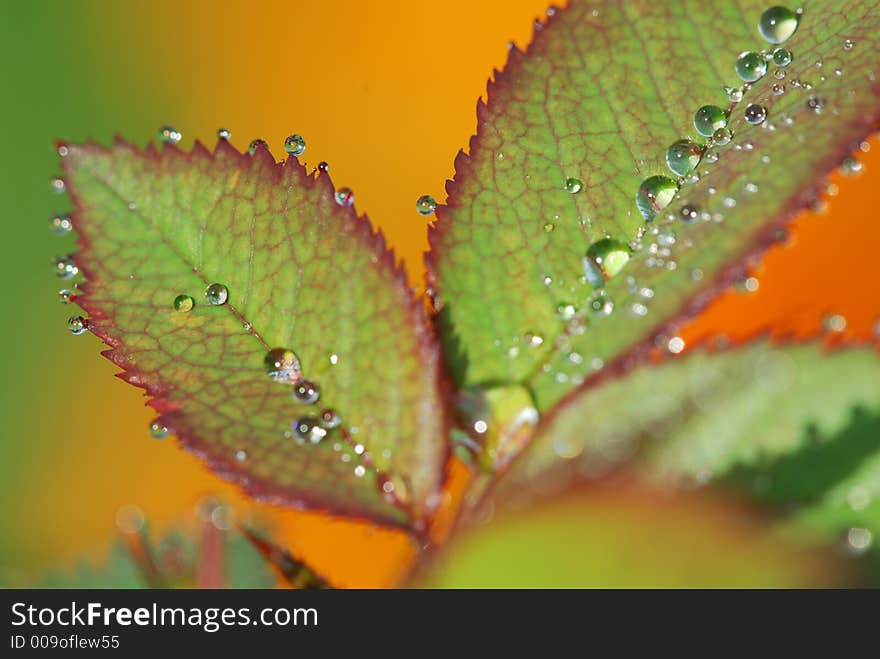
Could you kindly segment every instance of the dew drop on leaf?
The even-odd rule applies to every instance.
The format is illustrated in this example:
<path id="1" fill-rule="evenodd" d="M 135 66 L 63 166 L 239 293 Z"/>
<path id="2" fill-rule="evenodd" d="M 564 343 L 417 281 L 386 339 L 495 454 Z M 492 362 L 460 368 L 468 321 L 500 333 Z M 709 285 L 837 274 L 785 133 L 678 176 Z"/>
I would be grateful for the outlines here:
<path id="1" fill-rule="evenodd" d="M 683 222 L 691 222 L 697 219 L 699 213 L 697 208 L 694 206 L 686 204 L 681 208 L 680 212 L 680 216 Z"/>
<path id="2" fill-rule="evenodd" d="M 267 373 L 272 379 L 278 382 L 289 384 L 295 384 L 300 381 L 302 375 L 300 362 L 297 356 L 292 350 L 285 348 L 275 348 L 268 351 L 264 359 L 264 366 Z"/>
<path id="3" fill-rule="evenodd" d="M 672 172 L 681 177 L 685 176 L 694 170 L 700 162 L 703 151 L 701 147 L 691 140 L 683 139 L 675 142 L 667 148 L 666 157 L 666 161 L 669 168 Z"/>
<path id="4" fill-rule="evenodd" d="M 173 306 L 176 311 L 184 313 L 192 310 L 196 304 L 194 300 L 190 295 L 182 294 L 175 297 L 173 301 Z"/>
<path id="5" fill-rule="evenodd" d="M 319 172 L 323 173 L 327 173 L 329 170 L 329 165 L 326 161 L 322 161 L 318 163 L 317 168 Z"/>
<path id="6" fill-rule="evenodd" d="M 365 466 L 361 465 L 357 465 L 354 469 L 354 475 L 357 477 L 361 477 L 365 476 L 366 472 Z"/>
<path id="7" fill-rule="evenodd" d="M 167 427 L 157 420 L 151 423 L 149 427 L 149 431 L 151 436 L 155 439 L 162 439 L 166 438 L 169 434 L 169 430 Z"/>
<path id="8" fill-rule="evenodd" d="M 571 177 L 566 179 L 564 187 L 566 191 L 572 194 L 575 194 L 579 192 L 583 189 L 583 184 L 581 180 L 577 178 Z"/>
<path id="9" fill-rule="evenodd" d="M 731 141 L 733 134 L 728 128 L 724 127 L 716 130 L 712 135 L 712 139 L 715 144 L 722 146 L 727 145 Z"/>
<path id="10" fill-rule="evenodd" d="M 843 50 L 847 52 L 851 51 L 854 47 L 854 43 L 851 39 L 846 39 L 844 42 L 843 46 Z"/>
<path id="11" fill-rule="evenodd" d="M 182 137 L 182 134 L 174 128 L 170 126 L 164 126 L 159 129 L 158 136 L 159 143 L 175 144 L 179 143 Z"/>
<path id="12" fill-rule="evenodd" d="M 299 402 L 305 404 L 313 404 L 318 401 L 320 394 L 317 385 L 310 381 L 306 380 L 301 380 L 296 385 L 294 389 L 294 398 Z"/>
<path id="13" fill-rule="evenodd" d="M 727 123 L 727 116 L 724 110 L 719 107 L 712 105 L 705 105 L 698 109 L 694 116 L 694 126 L 698 133 L 705 137 L 711 137 L 716 130 L 726 127 Z"/>
<path id="14" fill-rule="evenodd" d="M 63 235 L 69 233 L 72 229 L 72 222 L 68 216 L 57 215 L 50 218 L 49 223 L 49 228 L 52 233 L 56 235 Z"/>
<path id="15" fill-rule="evenodd" d="M 612 278 L 618 274 L 630 259 L 630 246 L 621 241 L 610 238 L 604 238 L 592 244 L 588 249 L 583 261 L 586 278 L 594 288 L 602 288 L 606 280 Z"/>
<path id="16" fill-rule="evenodd" d="M 761 16 L 758 25 L 758 29 L 762 37 L 771 44 L 780 44 L 785 42 L 794 34 L 798 27 L 799 21 L 799 16 L 795 11 L 781 6 L 774 6 L 764 11 Z"/>
<path id="17" fill-rule="evenodd" d="M 336 191 L 335 198 L 336 203 L 344 207 L 351 207 L 354 203 L 354 193 L 350 188 L 344 187 Z"/>
<path id="18" fill-rule="evenodd" d="M 592 313 L 597 316 L 608 316 L 613 312 L 614 306 L 613 302 L 609 297 L 605 295 L 604 291 L 597 291 L 588 301 L 587 306 Z"/>
<path id="19" fill-rule="evenodd" d="M 66 187 L 65 183 L 63 179 L 59 177 L 56 177 L 50 180 L 50 190 L 57 194 L 64 194 Z"/>
<path id="20" fill-rule="evenodd" d="M 292 426 L 293 435 L 297 438 L 304 441 L 308 441 L 313 444 L 317 444 L 327 436 L 327 430 L 320 426 L 317 420 L 313 417 L 304 417 L 295 421 Z"/>
<path id="21" fill-rule="evenodd" d="M 212 283 L 205 289 L 205 297 L 208 304 L 213 305 L 221 305 L 225 304 L 228 298 L 228 290 L 225 285 L 218 283 Z"/>
<path id="22" fill-rule="evenodd" d="M 846 176 L 852 176 L 861 172 L 863 167 L 862 163 L 852 156 L 848 156 L 841 162 L 840 169 L 842 174 Z"/>
<path id="23" fill-rule="evenodd" d="M 80 335 L 87 331 L 88 327 L 88 320 L 81 316 L 73 316 L 68 319 L 68 328 L 71 334 L 76 335 Z"/>
<path id="24" fill-rule="evenodd" d="M 338 427 L 341 422 L 341 418 L 336 414 L 334 410 L 328 408 L 321 411 L 320 423 L 324 429 L 332 429 Z"/>
<path id="25" fill-rule="evenodd" d="M 78 268 L 70 256 L 56 258 L 53 264 L 54 271 L 57 277 L 64 280 L 69 280 L 78 274 Z"/>
<path id="26" fill-rule="evenodd" d="M 550 233 L 555 230 L 555 224 L 551 222 L 545 222 L 543 225 L 543 229 L 546 233 Z"/>
<path id="27" fill-rule="evenodd" d="M 751 83 L 761 79 L 767 73 L 767 64 L 765 59 L 757 52 L 743 52 L 736 61 L 735 67 L 736 73 L 743 81 Z"/>
<path id="28" fill-rule="evenodd" d="M 745 111 L 745 118 L 747 122 L 753 125 L 760 125 L 767 119 L 767 111 L 765 107 L 759 104 L 750 104 Z"/>
<path id="29" fill-rule="evenodd" d="M 435 212 L 436 206 L 436 202 L 434 198 L 428 195 L 421 195 L 416 202 L 416 209 L 418 213 L 424 216 L 428 216 Z"/>
<path id="30" fill-rule="evenodd" d="M 807 105 L 808 110 L 817 114 L 820 114 L 824 108 L 824 101 L 818 97 L 813 96 L 808 99 L 806 106 Z"/>
<path id="31" fill-rule="evenodd" d="M 742 100 L 744 93 L 744 89 L 741 87 L 733 87 L 725 86 L 724 91 L 727 96 L 728 100 L 732 103 L 738 103 Z"/>
<path id="32" fill-rule="evenodd" d="M 636 204 L 646 222 L 652 220 L 657 214 L 671 203 L 677 193 L 678 187 L 675 181 L 665 176 L 651 176 L 641 184 L 636 197 Z"/>
<path id="33" fill-rule="evenodd" d="M 286 152 L 294 156 L 300 156 L 306 150 L 306 141 L 301 135 L 295 134 L 291 134 L 285 139 L 284 148 Z"/>
<path id="34" fill-rule="evenodd" d="M 772 62 L 779 67 L 787 67 L 793 60 L 793 56 L 790 50 L 783 48 L 776 48 L 772 54 Z"/>
<path id="35" fill-rule="evenodd" d="M 217 131 L 217 135 L 218 139 L 223 140 L 229 140 L 231 137 L 231 131 L 225 128 L 219 128 Z"/>
<path id="36" fill-rule="evenodd" d="M 59 299 L 62 304 L 68 304 L 75 301 L 77 296 L 73 290 L 67 289 L 61 289 L 58 294 L 59 295 Z"/>
<path id="37" fill-rule="evenodd" d="M 248 148 L 248 152 L 252 157 L 256 153 L 258 149 L 266 149 L 268 152 L 269 148 L 268 143 L 263 139 L 258 138 L 250 142 Z"/>

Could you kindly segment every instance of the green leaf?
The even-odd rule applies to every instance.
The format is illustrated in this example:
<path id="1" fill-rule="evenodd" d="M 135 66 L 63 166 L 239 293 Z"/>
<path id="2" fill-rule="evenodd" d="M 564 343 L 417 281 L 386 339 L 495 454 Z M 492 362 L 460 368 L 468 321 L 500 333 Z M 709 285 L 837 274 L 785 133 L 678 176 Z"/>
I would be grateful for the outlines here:
<path id="1" fill-rule="evenodd" d="M 795 58 L 778 79 L 771 63 L 768 74 L 745 91 L 742 101 L 730 105 L 731 143 L 712 146 L 718 162 L 701 161 L 698 182 L 682 182 L 679 197 L 647 224 L 634 199 L 641 182 L 655 175 L 673 176 L 665 162 L 667 147 L 683 137 L 706 144 L 693 125 L 696 110 L 707 103 L 729 108 L 724 86 L 742 85 L 733 66 L 743 50 L 773 49 L 755 29 L 767 2 L 591 2 L 575 0 L 540 27 L 526 55 L 513 48 L 506 68 L 488 86 L 488 102 L 478 104 L 478 129 L 467 154 L 459 153 L 446 207 L 439 208 L 428 262 L 448 361 L 459 384 L 471 390 L 520 385 L 529 391 L 541 415 L 590 386 L 596 370 L 631 363 L 742 274 L 744 261 L 778 239 L 784 222 L 815 198 L 815 186 L 878 121 L 880 6 L 877 1 L 812 2 L 806 8 L 796 32 L 785 44 Z M 593 247 L 608 253 L 608 264 L 603 299 L 594 298 L 605 278 L 592 259 L 584 270 L 589 248 L 607 237 L 631 245 L 629 261 L 617 242 Z M 744 112 L 751 103 L 766 107 L 768 117 L 761 126 L 747 123 Z M 684 208 L 696 209 L 696 219 L 682 220 Z M 582 426 L 594 429 L 600 422 L 584 416 Z M 837 267 L 832 253 L 819 267 Z M 785 85 L 784 94 L 774 94 L 773 85 Z M 497 461 L 502 468 L 512 454 Z"/>
<path id="2" fill-rule="evenodd" d="M 295 158 L 276 164 L 265 148 L 248 157 L 221 139 L 212 155 L 198 143 L 190 154 L 171 146 L 142 152 L 119 141 L 111 148 L 70 145 L 63 161 L 66 182 L 76 204 L 75 221 L 82 249 L 74 258 L 88 281 L 76 302 L 89 312 L 88 329 L 112 346 L 104 355 L 124 369 L 123 379 L 146 389 L 151 405 L 161 413 L 156 428 L 166 427 L 216 471 L 242 484 L 249 494 L 278 503 L 322 508 L 400 526 L 419 527 L 431 508 L 441 483 L 446 452 L 444 401 L 439 384 L 437 351 L 421 305 L 412 297 L 401 269 L 367 220 L 335 202 L 333 186 L 326 175 L 309 176 Z M 304 377 L 319 387 L 320 400 L 311 406 L 293 398 L 294 386 L 268 377 L 264 363 L 268 350 L 281 347 L 295 351 Z M 296 420 L 320 417 L 323 409 L 335 411 L 342 424 L 304 440 L 292 430 Z M 216 282 L 228 288 L 226 304 L 209 305 L 205 290 Z M 178 295 L 192 296 L 196 305 L 190 312 L 176 310 L 173 302 Z"/>
<path id="3" fill-rule="evenodd" d="M 790 516 L 786 525 L 811 532 L 822 542 L 835 541 L 852 528 L 866 528 L 873 535 L 880 533 L 880 364 L 875 348 L 844 348 L 829 353 L 816 343 L 782 346 L 762 341 L 715 354 L 703 350 L 656 365 L 645 364 L 603 384 L 559 410 L 497 485 L 499 499 L 523 499 L 570 486 L 571 482 L 605 475 L 637 455 L 636 466 L 652 480 L 667 485 L 716 483 Z"/>
<path id="4" fill-rule="evenodd" d="M 470 528 L 454 539 L 417 583 L 434 587 L 535 587 L 539 588 L 608 587 L 616 588 L 677 587 L 771 587 L 838 586 L 850 583 L 847 566 L 823 551 L 806 551 L 751 515 L 739 503 L 703 493 L 663 492 L 615 482 L 570 492 L 565 496 L 543 501 L 539 508 L 501 513 L 485 526 Z"/>

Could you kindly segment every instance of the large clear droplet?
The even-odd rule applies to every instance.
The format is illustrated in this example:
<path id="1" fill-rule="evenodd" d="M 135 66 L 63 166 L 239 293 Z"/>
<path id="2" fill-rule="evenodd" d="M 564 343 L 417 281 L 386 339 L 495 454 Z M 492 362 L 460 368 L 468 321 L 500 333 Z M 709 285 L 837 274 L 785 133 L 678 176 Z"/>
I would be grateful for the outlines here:
<path id="1" fill-rule="evenodd" d="M 583 184 L 581 180 L 577 178 L 571 177 L 567 179 L 564 186 L 566 191 L 572 194 L 575 194 L 579 192 L 583 189 Z"/>
<path id="2" fill-rule="evenodd" d="M 78 268 L 70 256 L 65 257 L 60 257 L 55 260 L 53 266 L 53 271 L 55 272 L 56 276 L 63 280 L 68 280 L 76 276 L 79 272 Z"/>
<path id="3" fill-rule="evenodd" d="M 794 34 L 798 27 L 799 21 L 799 16 L 795 11 L 781 6 L 774 6 L 764 11 L 760 18 L 758 25 L 758 29 L 762 37 L 767 41 L 773 44 L 780 44 L 785 42 Z"/>
<path id="4" fill-rule="evenodd" d="M 750 83 L 761 79 L 767 73 L 767 62 L 761 54 L 756 52 L 743 52 L 736 61 L 735 69 L 738 76 L 744 81 Z"/>
<path id="5" fill-rule="evenodd" d="M 87 331 L 89 325 L 88 320 L 81 316 L 75 316 L 68 319 L 68 328 L 72 335 L 80 335 Z"/>
<path id="6" fill-rule="evenodd" d="M 666 162 L 671 171 L 680 177 L 684 177 L 695 169 L 701 160 L 703 151 L 701 147 L 691 140 L 683 139 L 675 142 L 667 148 L 666 157 Z"/>
<path id="7" fill-rule="evenodd" d="M 49 223 L 49 228 L 52 233 L 56 235 L 63 235 L 69 233 L 72 229 L 72 224 L 71 219 L 67 216 L 57 215 L 50 218 Z"/>
<path id="8" fill-rule="evenodd" d="M 747 122 L 753 125 L 761 125 L 766 119 L 767 115 L 767 111 L 765 107 L 759 104 L 750 104 L 746 109 L 744 115 Z"/>
<path id="9" fill-rule="evenodd" d="M 698 109 L 694 116 L 694 126 L 698 133 L 705 137 L 711 137 L 716 130 L 726 127 L 727 123 L 727 116 L 725 111 L 719 107 L 712 105 L 705 105 Z"/>
<path id="10" fill-rule="evenodd" d="M 620 272 L 629 260 L 631 252 L 628 244 L 611 238 L 606 238 L 593 243 L 589 248 L 583 261 L 586 278 L 594 288 L 601 288 L 605 285 L 605 281 L 614 277 Z"/>
<path id="11" fill-rule="evenodd" d="M 296 134 L 292 134 L 285 139 L 284 146 L 286 152 L 294 156 L 300 156 L 306 150 L 306 143 L 304 138 L 300 135 Z"/>
<path id="12" fill-rule="evenodd" d="M 228 290 L 225 285 L 218 283 L 212 283 L 205 289 L 205 297 L 208 304 L 213 305 L 222 305 L 226 303 L 228 299 Z"/>
<path id="13" fill-rule="evenodd" d="M 336 191 L 335 198 L 336 203 L 344 207 L 351 207 L 354 203 L 354 193 L 350 188 L 344 187 Z"/>
<path id="14" fill-rule="evenodd" d="M 276 381 L 288 384 L 295 384 L 301 380 L 301 369 L 300 362 L 296 354 L 292 350 L 285 348 L 275 348 L 267 352 L 264 361 L 264 367 L 269 376 Z"/>
<path id="15" fill-rule="evenodd" d="M 424 216 L 428 216 L 434 213 L 436 208 L 436 202 L 434 198 L 428 195 L 421 195 L 416 202 L 416 209 L 418 213 Z"/>
<path id="16" fill-rule="evenodd" d="M 190 295 L 182 294 L 175 297 L 173 304 L 174 309 L 179 312 L 184 313 L 191 311 L 194 307 L 195 303 L 194 299 Z"/>
<path id="17" fill-rule="evenodd" d="M 266 140 L 258 138 L 249 143 L 248 150 L 249 155 L 253 156 L 260 149 L 269 150 L 269 146 Z"/>
<path id="18" fill-rule="evenodd" d="M 317 385 L 307 380 L 301 380 L 296 385 L 294 389 L 294 398 L 299 402 L 305 404 L 313 404 L 318 401 L 320 394 Z"/>
<path id="19" fill-rule="evenodd" d="M 678 186 L 675 181 L 665 176 L 651 176 L 641 184 L 636 197 L 636 203 L 639 210 L 646 221 L 652 220 L 656 214 L 668 206 L 674 198 L 678 190 Z"/>

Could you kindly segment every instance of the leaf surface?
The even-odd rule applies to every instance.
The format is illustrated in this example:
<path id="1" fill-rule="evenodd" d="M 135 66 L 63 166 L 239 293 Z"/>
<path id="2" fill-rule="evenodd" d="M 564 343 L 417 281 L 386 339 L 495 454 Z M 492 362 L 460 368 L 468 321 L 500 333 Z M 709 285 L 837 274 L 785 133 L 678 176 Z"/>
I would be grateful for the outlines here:
<path id="1" fill-rule="evenodd" d="M 784 222 L 815 198 L 818 180 L 842 161 L 854 144 L 877 126 L 880 10 L 876 1 L 807 2 L 796 33 L 783 45 L 793 53 L 793 62 L 776 76 L 772 62 L 767 73 L 731 105 L 722 87 L 741 85 L 733 66 L 743 50 L 773 50 L 755 28 L 767 4 L 756 0 L 736 2 L 573 2 L 536 27 L 535 38 L 525 54 L 513 48 L 506 68 L 488 86 L 488 103 L 478 103 L 478 128 L 467 153 L 457 156 L 455 179 L 447 184 L 448 198 L 431 233 L 430 282 L 436 292 L 447 361 L 458 383 L 469 390 L 521 386 L 531 394 L 534 408 L 542 415 L 588 388 L 596 371 L 635 360 L 659 338 L 667 340 L 675 325 L 740 276 L 745 260 L 778 239 Z M 708 103 L 729 110 L 730 144 L 710 146 L 718 161 L 704 157 L 696 169 L 699 181 L 682 180 L 677 199 L 647 223 L 634 201 L 641 182 L 654 175 L 673 176 L 665 162 L 666 147 L 684 137 L 706 146 L 693 124 L 695 110 Z M 607 237 L 629 244 L 633 255 L 618 274 L 604 282 L 604 304 L 590 305 L 598 291 L 586 276 L 584 260 L 591 245 Z M 753 103 L 765 107 L 768 118 L 759 126 L 745 121 L 745 109 Z M 503 467 L 524 444 L 519 437 L 497 464 Z M 565 187 L 569 177 L 581 180 L 584 189 L 573 193 Z M 695 210 L 696 219 L 683 221 L 683 207 Z M 584 418 L 584 427 L 595 428 L 598 422 Z"/>
<path id="2" fill-rule="evenodd" d="M 805 518 L 823 517 L 822 529 L 831 529 L 830 509 L 837 509 L 837 525 L 862 522 L 873 527 L 877 513 L 870 504 L 880 492 L 880 361 L 875 348 L 843 348 L 829 353 L 816 342 L 781 346 L 763 340 L 715 354 L 703 350 L 656 365 L 643 365 L 588 392 L 548 422 L 530 448 L 498 483 L 500 497 L 518 498 L 568 487 L 571 482 L 602 476 L 637 455 L 636 465 L 652 479 L 666 485 L 718 483 L 782 511 L 797 506 Z M 857 497 L 856 507 L 844 513 L 848 498 Z M 808 512 L 812 506 L 825 513 Z"/>
<path id="3" fill-rule="evenodd" d="M 203 456 L 212 469 L 242 484 L 250 494 L 279 503 L 315 507 L 401 526 L 416 526 L 428 513 L 441 483 L 445 456 L 445 415 L 435 345 L 420 304 L 411 297 L 404 275 L 367 219 L 336 203 L 328 176 L 309 176 L 295 158 L 276 164 L 265 148 L 249 157 L 221 140 L 212 154 L 198 143 L 190 154 L 169 146 L 144 152 L 118 141 L 112 148 L 72 145 L 63 161 L 66 182 L 76 203 L 75 224 L 82 249 L 74 258 L 88 281 L 77 301 L 90 315 L 87 327 L 112 347 L 105 355 L 124 369 L 123 379 L 145 389 L 163 424 L 190 449 Z M 317 385 L 321 398 L 313 405 L 294 399 L 294 385 L 271 379 L 263 363 L 268 351 L 275 348 L 293 349 L 301 367 L 301 377 Z M 298 419 L 319 417 L 324 409 L 333 410 L 342 422 L 316 443 L 298 437 L 292 428 Z M 226 304 L 209 305 L 205 289 L 216 282 L 228 288 Z M 173 302 L 178 295 L 191 295 L 196 305 L 190 312 L 176 311 Z"/>

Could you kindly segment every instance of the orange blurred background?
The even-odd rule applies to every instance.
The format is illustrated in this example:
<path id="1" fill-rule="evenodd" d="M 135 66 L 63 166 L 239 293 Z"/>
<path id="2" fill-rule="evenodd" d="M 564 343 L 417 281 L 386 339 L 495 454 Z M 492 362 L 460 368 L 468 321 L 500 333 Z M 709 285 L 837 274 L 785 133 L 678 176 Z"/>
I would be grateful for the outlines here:
<path id="1" fill-rule="evenodd" d="M 196 138 L 212 145 L 218 126 L 232 130 L 232 142 L 241 149 L 256 137 L 265 138 L 280 158 L 284 136 L 297 131 L 309 144 L 302 160 L 311 165 L 327 160 L 334 184 L 353 188 L 357 207 L 381 227 L 420 289 L 423 275 L 422 253 L 427 247 L 425 220 L 415 212 L 414 200 L 423 193 L 445 200 L 444 181 L 453 176 L 452 159 L 476 129 L 475 100 L 485 93 L 487 77 L 505 62 L 509 40 L 523 47 L 530 38 L 534 18 L 546 11 L 546 0 L 411 2 L 338 0 L 334 2 L 225 2 L 79 3 L 74 7 L 53 7 L 51 20 L 32 12 L 3 31 L 31 29 L 46 41 L 47 63 L 33 73 L 32 93 L 52 97 L 42 90 L 60 70 L 69 89 L 40 121 L 46 145 L 32 172 L 44 191 L 52 137 L 83 138 L 64 118 L 75 114 L 80 126 L 95 121 L 88 133 L 105 143 L 117 129 L 143 141 L 165 122 L 181 130 L 185 148 Z M 38 331 L 48 336 L 53 365 L 63 376 L 21 383 L 4 403 L 16 406 L 15 435 L 6 441 L 28 444 L 14 455 L 16 470 L 6 481 L 2 529 L 7 538 L 2 556 L 7 581 L 23 582 L 50 568 L 89 554 L 97 559 L 116 534 L 114 518 L 121 505 L 136 504 L 159 531 L 174 523 L 207 493 L 219 493 L 245 514 L 255 514 L 276 529 L 276 537 L 341 586 L 387 585 L 400 575 L 413 548 L 402 534 L 313 514 L 285 511 L 248 502 L 172 442 L 149 441 L 146 430 L 152 416 L 139 391 L 112 377 L 117 369 L 96 355 L 101 346 L 91 335 L 71 339 L 62 325 L 67 313 L 52 298 L 53 281 L 44 262 L 13 263 L 19 275 L 45 298 L 4 349 L 19 350 Z M 880 312 L 880 261 L 871 254 L 880 200 L 880 144 L 858 156 L 866 172 L 853 177 L 832 176 L 828 212 L 797 217 L 788 245 L 773 248 L 753 275 L 760 281 L 756 293 L 728 293 L 682 333 L 688 342 L 717 332 L 740 338 L 771 326 L 777 334 L 817 335 L 824 314 L 841 313 L 847 320 L 844 337 L 867 339 Z M 46 260 L 53 255 L 50 238 L 40 237 Z M 10 366 L 6 387 L 18 376 Z"/>

